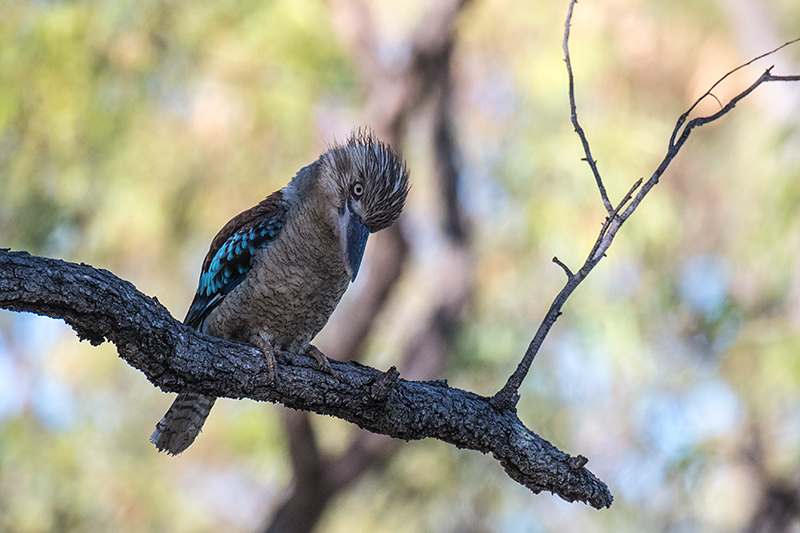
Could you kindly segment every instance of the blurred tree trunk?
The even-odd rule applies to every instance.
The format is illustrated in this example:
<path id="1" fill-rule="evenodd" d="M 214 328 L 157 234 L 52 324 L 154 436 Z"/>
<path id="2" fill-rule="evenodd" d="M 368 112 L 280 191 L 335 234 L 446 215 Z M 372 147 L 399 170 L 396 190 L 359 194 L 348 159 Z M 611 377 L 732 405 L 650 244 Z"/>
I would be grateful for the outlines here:
<path id="1" fill-rule="evenodd" d="M 797 531 L 797 527 L 800 523 L 800 473 L 796 471 L 782 476 L 776 476 L 767 466 L 767 455 L 771 446 L 758 423 L 753 423 L 750 428 L 748 441 L 744 444 L 742 456 L 750 468 L 759 494 L 757 503 L 750 519 L 743 531 L 745 533 L 786 533 Z"/>
<path id="2" fill-rule="evenodd" d="M 407 344 L 397 365 L 405 377 L 424 380 L 439 378 L 451 354 L 460 316 L 469 301 L 472 290 L 472 261 L 467 238 L 467 230 L 457 197 L 458 178 L 456 141 L 453 137 L 451 105 L 452 94 L 451 61 L 455 38 L 455 22 L 467 2 L 456 0 L 433 4 L 409 43 L 412 53 L 403 68 L 393 69 L 381 65 L 377 58 L 378 32 L 366 6 L 358 1 L 341 2 L 335 5 L 351 23 L 347 27 L 354 32 L 349 36 L 358 57 L 364 83 L 369 89 L 367 122 L 383 140 L 402 151 L 404 131 L 411 116 L 425 104 L 434 110 L 429 134 L 436 163 L 435 173 L 443 209 L 440 225 L 441 246 L 450 282 L 440 288 L 430 304 L 427 323 Z M 332 499 L 372 470 L 386 463 L 399 448 L 401 441 L 357 429 L 349 447 L 340 456 L 330 457 L 321 455 L 309 413 L 285 410 L 284 424 L 289 441 L 294 477 L 291 491 L 266 529 L 267 533 L 312 531 Z M 360 357 L 378 316 L 390 299 L 409 261 L 409 243 L 403 237 L 402 220 L 375 238 L 370 255 L 372 262 L 365 285 L 351 311 L 346 327 L 340 327 L 331 337 L 336 340 L 324 350 L 333 358 Z"/>

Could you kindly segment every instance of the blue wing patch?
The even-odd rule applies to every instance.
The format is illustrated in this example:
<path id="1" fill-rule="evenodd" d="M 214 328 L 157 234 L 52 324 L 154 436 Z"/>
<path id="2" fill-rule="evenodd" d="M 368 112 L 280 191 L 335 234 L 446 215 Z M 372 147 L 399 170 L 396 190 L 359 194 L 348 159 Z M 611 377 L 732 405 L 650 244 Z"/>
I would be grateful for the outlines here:
<path id="1" fill-rule="evenodd" d="M 188 325 L 198 329 L 203 321 L 225 296 L 244 280 L 252 265 L 252 259 L 258 250 L 268 245 L 276 239 L 285 224 L 287 210 L 284 205 L 273 202 L 268 205 L 263 205 L 273 197 L 268 197 L 265 201 L 249 211 L 241 214 L 226 225 L 217 236 L 205 261 L 197 292 L 184 321 Z M 226 233 L 231 233 L 214 252 L 214 246 Z M 262 214 L 252 211 L 266 208 L 267 212 Z M 240 226 L 234 232 L 230 226 Z M 253 216 L 259 217 L 249 220 Z"/>

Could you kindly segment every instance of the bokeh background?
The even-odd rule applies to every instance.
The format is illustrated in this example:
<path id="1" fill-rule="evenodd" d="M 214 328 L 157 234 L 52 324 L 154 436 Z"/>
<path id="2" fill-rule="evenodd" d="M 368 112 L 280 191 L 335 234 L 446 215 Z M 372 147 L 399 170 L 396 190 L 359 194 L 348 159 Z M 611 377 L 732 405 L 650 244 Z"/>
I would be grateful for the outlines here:
<path id="1" fill-rule="evenodd" d="M 0 5 L 0 246 L 107 268 L 183 317 L 196 288 L 200 264 L 212 237 L 229 218 L 259 201 L 356 126 L 369 125 L 403 151 L 414 183 L 399 229 L 404 264 L 359 349 L 363 362 L 383 368 L 397 363 L 436 319 L 447 318 L 431 368 L 419 361 L 405 376 L 448 379 L 449 384 L 490 396 L 505 383 L 564 279 L 552 256 L 577 269 L 589 251 L 606 214 L 570 123 L 561 41 L 567 1 L 477 0 L 458 6 L 446 55 L 428 75 L 436 96 L 416 87 L 397 112 L 395 89 L 415 80 L 407 69 L 426 30 L 441 38 L 431 2 L 285 0 L 194 2 L 1 0 Z M 608 483 L 616 499 L 611 509 L 599 511 L 546 494 L 534 495 L 508 478 L 494 459 L 434 441 L 377 444 L 377 459 L 320 505 L 318 531 L 453 532 L 799 531 L 800 511 L 800 84 L 763 86 L 722 120 L 697 131 L 662 180 L 621 231 L 607 256 L 571 298 L 521 389 L 520 416 L 527 425 L 568 453 L 587 455 L 591 470 Z M 156 453 L 147 438 L 172 400 L 117 357 L 113 345 L 90 347 L 60 321 L 3 311 L 0 315 L 0 531 L 266 531 L 297 482 L 291 450 L 298 449 L 293 419 L 282 407 L 246 401 L 220 400 L 198 441 L 178 459 Z M 574 15 L 571 46 L 579 113 L 613 202 L 657 167 L 677 117 L 719 77 L 737 65 L 800 35 L 797 0 L 581 0 Z M 328 354 L 346 334 L 386 244 L 374 239 L 361 276 L 316 344 Z M 778 74 L 800 73 L 800 46 L 795 45 L 733 77 L 713 92 L 721 102 L 740 91 L 772 64 Z M 305 417 L 322 455 L 340 458 L 359 437 L 353 427 L 336 419 Z M 437 132 L 446 131 L 455 178 L 444 188 Z M 719 105 L 711 98 L 698 111 L 714 112 Z"/>

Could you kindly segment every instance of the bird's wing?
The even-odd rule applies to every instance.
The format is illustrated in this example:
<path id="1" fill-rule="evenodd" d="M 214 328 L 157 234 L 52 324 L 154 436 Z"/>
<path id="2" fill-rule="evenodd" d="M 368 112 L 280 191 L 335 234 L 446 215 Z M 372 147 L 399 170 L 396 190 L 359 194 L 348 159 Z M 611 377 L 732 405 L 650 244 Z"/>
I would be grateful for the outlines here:
<path id="1" fill-rule="evenodd" d="M 245 277 L 251 267 L 252 259 L 257 250 L 266 246 L 275 240 L 286 223 L 288 207 L 284 201 L 282 191 L 277 191 L 252 208 L 236 216 L 223 227 L 213 240 L 204 260 L 197 292 L 184 320 L 185 324 L 197 329 L 212 310 L 219 304 L 223 297 L 236 287 Z"/>

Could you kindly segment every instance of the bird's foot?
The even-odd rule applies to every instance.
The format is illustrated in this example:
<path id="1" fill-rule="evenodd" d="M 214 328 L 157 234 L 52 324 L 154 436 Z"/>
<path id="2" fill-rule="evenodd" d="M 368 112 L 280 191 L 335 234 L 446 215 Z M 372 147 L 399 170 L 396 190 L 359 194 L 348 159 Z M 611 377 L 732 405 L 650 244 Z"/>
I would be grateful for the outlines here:
<path id="1" fill-rule="evenodd" d="M 341 379 L 341 374 L 332 369 L 329 362 L 327 358 L 319 349 L 310 344 L 305 354 L 314 358 L 318 365 L 320 370 L 333 376 L 337 378 L 337 379 Z"/>
<path id="2" fill-rule="evenodd" d="M 260 350 L 265 357 L 268 376 L 267 381 L 270 385 L 273 383 L 277 374 L 277 368 L 276 351 L 264 332 L 259 332 L 250 337 L 249 342 L 251 344 Z"/>

